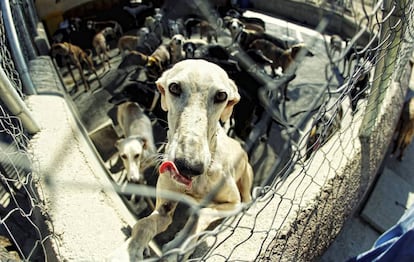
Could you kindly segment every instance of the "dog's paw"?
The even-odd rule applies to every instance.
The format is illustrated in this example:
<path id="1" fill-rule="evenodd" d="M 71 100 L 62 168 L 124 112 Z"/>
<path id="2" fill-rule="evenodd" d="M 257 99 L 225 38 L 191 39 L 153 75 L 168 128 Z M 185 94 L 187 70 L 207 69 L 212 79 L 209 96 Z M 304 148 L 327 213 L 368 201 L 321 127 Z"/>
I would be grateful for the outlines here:
<path id="1" fill-rule="evenodd" d="M 131 245 L 131 239 L 129 239 L 125 242 L 113 252 L 106 258 L 106 262 L 131 262 L 140 261 L 144 259 L 144 254 L 145 248 L 140 248 L 133 245 Z"/>

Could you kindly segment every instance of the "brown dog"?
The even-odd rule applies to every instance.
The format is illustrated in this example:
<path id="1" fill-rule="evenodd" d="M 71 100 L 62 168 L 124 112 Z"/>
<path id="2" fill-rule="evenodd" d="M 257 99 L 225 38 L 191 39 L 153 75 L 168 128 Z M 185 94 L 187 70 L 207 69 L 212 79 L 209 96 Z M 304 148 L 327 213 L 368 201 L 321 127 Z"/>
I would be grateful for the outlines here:
<path id="1" fill-rule="evenodd" d="M 343 109 L 341 105 L 336 105 L 328 104 L 326 107 L 326 111 L 323 115 L 319 116 L 314 122 L 309 133 L 306 144 L 306 155 L 305 160 L 309 159 L 312 155 L 314 153 L 322 147 L 328 140 L 332 138 L 334 134 L 340 130 L 343 117 Z"/>
<path id="2" fill-rule="evenodd" d="M 236 86 L 223 69 L 217 65 L 200 59 L 187 59 L 177 63 L 157 80 L 157 87 L 161 94 L 161 107 L 168 112 L 168 139 L 157 183 L 157 194 L 166 190 L 187 195 L 192 198 L 198 203 L 203 203 L 204 198 L 211 192 L 217 191 L 206 206 L 201 208 L 196 225 L 192 229 L 191 233 L 197 233 L 205 229 L 213 221 L 226 216 L 220 211 L 233 211 L 240 206 L 242 202 L 251 202 L 251 189 L 253 178 L 253 171 L 248 161 L 248 157 L 239 142 L 228 136 L 220 124 L 220 120 L 224 122 L 230 118 L 234 105 L 239 101 L 240 97 Z M 166 230 L 173 221 L 173 216 L 178 201 L 157 195 L 156 207 L 152 214 L 139 220 L 134 227 L 131 238 L 119 249 L 110 258 L 117 261 L 134 261 L 143 259 L 143 252 L 150 241 L 158 234 Z"/>
<path id="3" fill-rule="evenodd" d="M 125 55 L 125 51 L 129 51 L 136 50 L 136 48 L 140 45 L 145 42 L 146 37 L 149 33 L 149 29 L 144 27 L 145 28 L 141 28 L 138 32 L 138 35 L 135 36 L 131 35 L 126 35 L 119 38 L 117 45 L 119 52 L 118 54 L 122 54 L 123 57 Z"/>
<path id="4" fill-rule="evenodd" d="M 267 40 L 263 39 L 256 39 L 249 45 L 249 49 L 261 50 L 264 56 L 272 60 L 272 67 L 273 73 L 280 66 L 285 74 L 287 69 L 291 66 L 300 50 L 307 47 L 303 43 L 294 45 L 291 47 L 285 50 L 277 46 L 271 42 Z"/>
<path id="5" fill-rule="evenodd" d="M 201 39 L 204 37 L 206 37 L 208 43 L 212 43 L 213 38 L 217 44 L 218 40 L 218 34 L 217 29 L 212 26 L 208 21 L 207 21 L 204 20 L 199 23 L 200 39 Z"/>
<path id="6" fill-rule="evenodd" d="M 397 135 L 393 149 L 391 155 L 394 155 L 399 149 L 400 153 L 397 157 L 397 160 L 402 161 L 404 153 L 407 147 L 412 141 L 414 134 L 414 96 L 404 103 L 400 118 L 395 132 Z"/>
<path id="7" fill-rule="evenodd" d="M 105 70 L 105 63 L 108 64 L 108 68 L 111 68 L 111 65 L 109 61 L 110 59 L 108 52 L 108 48 L 106 38 L 109 36 L 115 36 L 115 32 L 114 31 L 111 27 L 106 27 L 95 35 L 93 39 L 92 44 L 95 49 L 97 55 L 101 61 L 102 65 Z"/>
<path id="8" fill-rule="evenodd" d="M 56 58 L 57 55 L 61 55 L 63 58 L 63 62 L 67 67 L 76 86 L 78 86 L 77 82 L 74 76 L 70 64 L 74 65 L 78 69 L 83 82 L 85 87 L 85 92 L 90 91 L 90 86 L 83 71 L 82 63 L 86 64 L 89 70 L 94 73 L 101 87 L 102 85 L 98 76 L 95 68 L 93 64 L 91 56 L 89 55 L 79 47 L 75 45 L 65 42 L 62 43 L 56 43 L 52 45 L 50 53 L 53 58 Z"/>
<path id="9" fill-rule="evenodd" d="M 147 61 L 146 68 L 147 77 L 152 80 L 156 80 L 157 78 L 161 76 L 162 72 L 167 68 L 167 66 L 171 64 L 171 55 L 170 53 L 168 44 L 162 44 L 149 56 Z"/>
<path id="10" fill-rule="evenodd" d="M 303 43 L 294 45 L 291 47 L 285 50 L 277 46 L 273 43 L 267 40 L 263 39 L 256 39 L 249 45 L 249 49 L 260 50 L 265 57 L 269 58 L 272 62 L 270 65 L 272 72 L 273 76 L 277 76 L 276 70 L 281 66 L 283 73 L 286 73 L 288 69 L 292 66 L 295 60 L 301 49 L 306 48 Z M 285 85 L 283 89 L 283 95 L 286 101 L 290 100 L 287 95 L 287 85 Z M 312 53 L 308 52 L 306 54 L 313 57 Z"/>
<path id="11" fill-rule="evenodd" d="M 123 57 L 121 62 L 118 66 L 118 69 L 123 69 L 127 68 L 131 66 L 139 66 L 143 67 L 147 64 L 148 60 L 148 56 L 138 51 L 133 50 Z"/>

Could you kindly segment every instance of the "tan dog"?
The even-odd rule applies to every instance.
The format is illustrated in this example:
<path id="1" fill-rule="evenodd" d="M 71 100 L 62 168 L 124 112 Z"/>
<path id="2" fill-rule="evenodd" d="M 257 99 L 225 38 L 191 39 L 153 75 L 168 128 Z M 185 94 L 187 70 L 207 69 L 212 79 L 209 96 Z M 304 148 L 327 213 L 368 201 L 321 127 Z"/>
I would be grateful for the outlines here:
<path id="1" fill-rule="evenodd" d="M 260 50 L 264 56 L 264 57 L 269 58 L 272 62 L 270 66 L 272 70 L 272 75 L 274 76 L 278 75 L 277 71 L 280 66 L 282 69 L 283 73 L 287 73 L 287 71 L 290 67 L 294 65 L 295 58 L 296 58 L 300 51 L 306 47 L 304 43 L 296 44 L 285 50 L 277 46 L 273 43 L 267 40 L 263 39 L 256 39 L 249 45 L 249 49 Z M 287 94 L 288 85 L 283 86 L 283 96 L 286 101 L 289 101 L 290 99 Z M 307 55 L 312 56 L 314 55 L 307 51 Z"/>
<path id="2" fill-rule="evenodd" d="M 171 64 L 171 55 L 170 53 L 168 44 L 161 44 L 148 58 L 146 66 L 146 70 L 147 76 L 150 79 L 155 81 L 158 77 L 160 77 L 162 73 L 167 67 L 167 66 Z"/>
<path id="3" fill-rule="evenodd" d="M 414 136 L 414 98 L 410 98 L 409 100 L 405 102 L 403 107 L 399 121 L 395 132 L 397 135 L 395 142 L 394 147 L 391 154 L 394 155 L 399 149 L 400 153 L 397 157 L 397 160 L 402 161 L 405 150 L 410 143 L 411 143 Z"/>
<path id="4" fill-rule="evenodd" d="M 61 43 L 56 43 L 52 45 L 50 53 L 52 57 L 56 58 L 57 55 L 62 55 L 64 63 L 67 67 L 76 86 L 78 86 L 77 82 L 71 68 L 71 64 L 75 66 L 78 70 L 84 84 L 86 93 L 89 89 L 90 91 L 90 86 L 83 71 L 82 63 L 86 64 L 89 70 L 94 73 L 101 87 L 102 85 L 98 76 L 95 68 L 93 64 L 91 56 L 89 55 L 79 47 L 75 45 L 65 42 Z"/>
<path id="5" fill-rule="evenodd" d="M 123 31 L 122 27 L 118 22 L 113 20 L 103 21 L 93 21 L 89 20 L 88 22 L 87 20 L 87 28 L 90 29 L 95 30 L 95 32 L 98 32 L 104 29 L 104 28 L 109 27 L 114 31 L 114 38 L 115 36 L 119 37 L 123 35 Z"/>
<path id="6" fill-rule="evenodd" d="M 277 46 L 271 42 L 267 40 L 263 39 L 256 39 L 249 45 L 249 49 L 261 50 L 264 56 L 272 60 L 272 67 L 273 73 L 280 66 L 285 74 L 290 65 L 291 66 L 300 50 L 306 48 L 304 43 L 294 45 L 291 47 L 285 50 Z"/>
<path id="7" fill-rule="evenodd" d="M 106 37 L 110 36 L 115 36 L 115 34 L 114 30 L 110 27 L 106 27 L 95 35 L 93 39 L 92 44 L 95 49 L 97 55 L 101 61 L 102 65 L 105 70 L 105 63 L 108 64 L 108 68 L 111 68 L 111 65 L 109 61 L 110 59 L 108 52 L 108 48 L 106 40 Z"/>
<path id="8" fill-rule="evenodd" d="M 122 54 L 122 56 L 124 56 L 126 51 L 130 51 L 135 50 L 140 45 L 145 42 L 146 37 L 149 33 L 149 29 L 144 27 L 139 30 L 137 36 L 130 35 L 126 35 L 119 38 L 117 45 L 119 52 L 118 54 Z"/>
<path id="9" fill-rule="evenodd" d="M 115 145 L 118 150 L 120 158 L 122 159 L 124 166 L 127 172 L 127 181 L 129 182 L 145 184 L 145 180 L 142 172 L 147 168 L 152 165 L 155 159 L 156 149 L 154 142 L 152 126 L 151 121 L 138 104 L 133 102 L 124 102 L 117 107 L 117 120 L 123 132 L 124 138 L 117 141 Z"/>
<path id="10" fill-rule="evenodd" d="M 160 167 L 160 172 L 157 183 L 157 192 L 170 191 L 185 194 L 200 203 L 211 192 L 220 186 L 208 205 L 200 210 L 198 223 L 192 233 L 196 233 L 206 229 L 210 222 L 223 217 L 220 211 L 227 211 L 236 209 L 241 203 L 251 201 L 251 189 L 253 177 L 253 171 L 248 161 L 248 157 L 239 142 L 227 136 L 218 120 L 226 121 L 230 118 L 234 105 L 239 101 L 240 97 L 236 86 L 223 69 L 212 63 L 199 59 L 188 59 L 177 63 L 170 69 L 164 72 L 156 83 L 161 95 L 161 107 L 168 112 L 168 142 L 165 149 L 164 160 Z M 154 236 L 166 230 L 172 222 L 174 212 L 177 205 L 176 201 L 157 196 L 156 203 L 156 208 L 152 214 L 139 220 L 134 227 L 131 237 L 122 248 L 113 254 L 112 259 L 120 261 L 135 261 L 143 258 L 143 253 L 145 248 Z"/>
<path id="11" fill-rule="evenodd" d="M 206 36 L 208 44 L 209 43 L 212 43 L 213 38 L 217 44 L 218 40 L 218 30 L 211 25 L 208 21 L 207 21 L 204 20 L 199 23 L 200 39 L 201 39 Z"/>
<path id="12" fill-rule="evenodd" d="M 122 69 L 126 68 L 130 66 L 140 66 L 144 67 L 147 64 L 148 60 L 148 56 L 138 51 L 133 50 L 123 57 L 121 62 L 118 66 L 118 69 Z"/>
<path id="13" fill-rule="evenodd" d="M 170 61 L 171 64 L 175 64 L 176 62 L 180 61 L 185 58 L 184 57 L 183 45 L 185 41 L 185 40 L 184 36 L 180 34 L 175 34 L 171 39 L 169 43 Z"/>
<path id="14" fill-rule="evenodd" d="M 244 29 L 254 31 L 258 33 L 263 33 L 265 32 L 265 28 L 257 23 L 253 23 L 243 22 L 240 19 L 229 16 L 225 16 L 223 20 L 225 25 L 230 31 L 231 33 L 235 33 L 239 32 Z"/>

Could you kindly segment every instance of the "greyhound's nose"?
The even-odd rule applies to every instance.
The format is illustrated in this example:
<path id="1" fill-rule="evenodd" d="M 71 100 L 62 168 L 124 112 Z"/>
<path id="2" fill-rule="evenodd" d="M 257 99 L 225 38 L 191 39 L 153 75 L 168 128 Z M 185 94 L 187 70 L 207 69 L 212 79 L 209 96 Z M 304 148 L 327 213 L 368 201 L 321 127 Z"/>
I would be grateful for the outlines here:
<path id="1" fill-rule="evenodd" d="M 187 177 L 190 177 L 202 175 L 204 172 L 204 164 L 200 162 L 196 163 L 190 163 L 185 159 L 175 159 L 175 161 L 174 162 L 179 172 L 183 175 Z"/>

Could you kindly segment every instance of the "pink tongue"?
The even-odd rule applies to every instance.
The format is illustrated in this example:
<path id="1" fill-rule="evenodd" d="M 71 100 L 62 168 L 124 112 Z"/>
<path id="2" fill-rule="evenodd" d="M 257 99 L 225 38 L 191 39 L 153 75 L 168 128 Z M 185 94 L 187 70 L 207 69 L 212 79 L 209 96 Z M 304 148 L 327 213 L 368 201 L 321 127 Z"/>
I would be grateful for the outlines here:
<path id="1" fill-rule="evenodd" d="M 159 168 L 159 172 L 162 174 L 168 172 L 169 172 L 172 178 L 176 180 L 176 181 L 185 185 L 186 185 L 187 188 L 191 188 L 192 182 L 192 180 L 186 177 L 181 175 L 174 163 L 171 161 L 166 161 L 162 163 Z"/>

